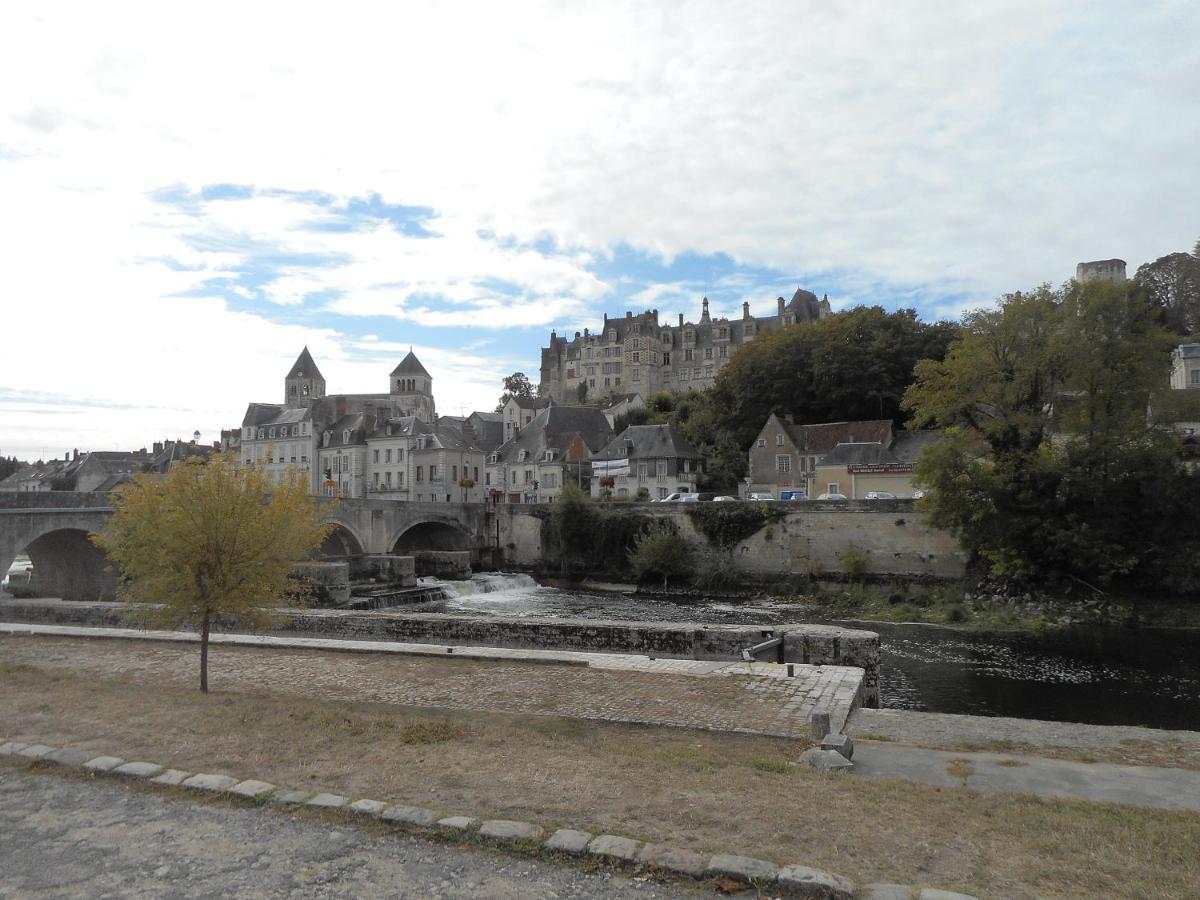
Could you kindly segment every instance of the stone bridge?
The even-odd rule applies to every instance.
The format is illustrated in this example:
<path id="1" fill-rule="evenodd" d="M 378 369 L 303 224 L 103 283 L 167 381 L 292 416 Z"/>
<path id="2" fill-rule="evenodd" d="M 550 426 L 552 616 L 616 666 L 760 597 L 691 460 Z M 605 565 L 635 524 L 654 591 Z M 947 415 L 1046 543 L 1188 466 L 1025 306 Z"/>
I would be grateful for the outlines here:
<path id="1" fill-rule="evenodd" d="M 115 592 L 115 575 L 108 568 L 106 556 L 88 540 L 88 534 L 102 530 L 112 511 L 110 495 L 94 493 L 46 492 L 38 493 L 0 493 L 0 578 L 20 553 L 28 554 L 34 567 L 33 588 L 38 595 L 78 600 L 112 599 Z M 500 561 L 494 558 L 498 539 L 496 516 L 481 504 L 400 502 L 383 500 L 321 501 L 326 511 L 323 519 L 335 526 L 317 555 L 329 560 L 352 560 L 370 555 L 395 554 L 424 558 L 448 551 L 469 552 L 475 565 L 492 565 Z"/>

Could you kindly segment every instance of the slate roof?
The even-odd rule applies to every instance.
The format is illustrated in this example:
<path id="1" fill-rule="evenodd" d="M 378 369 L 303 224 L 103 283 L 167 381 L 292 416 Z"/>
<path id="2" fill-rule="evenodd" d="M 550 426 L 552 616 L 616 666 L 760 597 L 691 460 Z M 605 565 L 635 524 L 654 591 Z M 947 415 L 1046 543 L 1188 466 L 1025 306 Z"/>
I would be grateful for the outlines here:
<path id="1" fill-rule="evenodd" d="M 306 345 L 286 377 L 288 378 L 303 377 L 315 377 L 324 380 L 320 372 Z"/>
<path id="2" fill-rule="evenodd" d="M 378 419 L 375 428 L 367 437 L 372 440 L 393 437 L 402 437 L 431 432 L 431 427 L 414 416 L 394 418 Z"/>
<path id="3" fill-rule="evenodd" d="M 925 448 L 939 443 L 944 437 L 942 430 L 927 430 L 923 431 L 903 431 L 896 434 L 891 450 L 900 462 L 907 463 L 916 463 L 921 453 Z"/>
<path id="4" fill-rule="evenodd" d="M 515 396 L 512 398 L 521 409 L 536 410 L 547 408 L 553 405 L 553 400 L 549 397 L 532 397 L 528 398 Z"/>
<path id="5" fill-rule="evenodd" d="M 797 448 L 804 452 L 821 454 L 829 452 L 840 444 L 853 443 L 869 443 L 890 444 L 892 436 L 892 420 L 868 420 L 798 425 L 786 418 L 779 418 Z"/>
<path id="6" fill-rule="evenodd" d="M 365 444 L 367 435 L 372 433 L 375 429 L 375 416 L 359 412 L 343 416 L 324 429 L 328 435 L 328 441 L 322 436 L 321 449 L 325 449 L 349 446 L 360 446 Z M 345 440 L 345 433 L 349 429 L 349 441 Z"/>
<path id="7" fill-rule="evenodd" d="M 880 443 L 872 442 L 870 443 L 847 443 L 839 444 L 825 455 L 819 466 L 872 465 L 901 462 L 892 451 Z"/>
<path id="8" fill-rule="evenodd" d="M 541 459 L 546 449 L 556 449 L 565 452 L 577 438 L 582 440 L 590 453 L 604 446 L 612 439 L 612 429 L 602 411 L 597 407 L 571 407 L 552 405 L 542 411 L 516 435 L 495 451 L 504 462 L 517 461 L 521 450 L 528 450 L 528 460 Z"/>
<path id="9" fill-rule="evenodd" d="M 1200 343 L 1189 343 L 1187 344 L 1180 344 L 1177 349 L 1179 356 L 1184 359 L 1200 358 Z"/>
<path id="10" fill-rule="evenodd" d="M 391 373 L 392 376 L 403 374 L 408 375 L 420 375 L 428 378 L 431 377 L 427 371 L 411 350 L 407 354 Z"/>
<path id="11" fill-rule="evenodd" d="M 593 455 L 592 459 L 639 459 L 654 458 L 683 459 L 701 459 L 701 453 L 686 437 L 670 424 L 629 426 L 622 433 Z"/>

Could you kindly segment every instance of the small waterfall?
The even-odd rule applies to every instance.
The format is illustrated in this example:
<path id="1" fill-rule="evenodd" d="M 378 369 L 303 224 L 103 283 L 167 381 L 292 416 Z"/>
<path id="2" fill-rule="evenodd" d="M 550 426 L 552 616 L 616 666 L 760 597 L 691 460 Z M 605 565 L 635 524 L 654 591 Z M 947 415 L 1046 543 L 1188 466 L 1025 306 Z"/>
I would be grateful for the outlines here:
<path id="1" fill-rule="evenodd" d="M 538 583 L 530 575 L 496 572 L 474 574 L 469 580 L 448 581 L 430 577 L 419 578 L 419 584 L 423 587 L 438 587 L 444 592 L 446 599 L 452 600 L 476 595 L 498 593 L 515 590 L 524 590 L 538 587 Z"/>

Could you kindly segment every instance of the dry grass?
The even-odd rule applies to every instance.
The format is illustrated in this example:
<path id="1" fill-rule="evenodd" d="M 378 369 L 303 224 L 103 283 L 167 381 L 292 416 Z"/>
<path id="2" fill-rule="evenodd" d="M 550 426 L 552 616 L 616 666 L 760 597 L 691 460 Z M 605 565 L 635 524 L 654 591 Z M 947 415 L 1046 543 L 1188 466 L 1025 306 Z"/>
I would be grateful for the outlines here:
<path id="1" fill-rule="evenodd" d="M 1152 766 L 1200 770 L 1200 750 L 1194 743 L 1186 744 L 1175 739 L 1165 738 L 1153 742 L 1149 741 L 1125 739 L 1118 745 L 1108 747 L 1084 748 L 1035 744 L 1009 740 L 934 742 L 928 745 L 954 752 L 981 752 L 1036 756 L 1088 763 Z M 859 735 L 855 739 L 896 740 L 888 737 Z"/>
<path id="2" fill-rule="evenodd" d="M 952 777 L 960 779 L 965 783 L 968 778 L 976 772 L 973 763 L 969 760 L 959 758 L 948 761 L 945 768 L 948 774 Z"/>
<path id="3" fill-rule="evenodd" d="M 0 667 L 0 720 L 5 737 L 123 754 L 193 771 L 225 771 L 291 786 L 316 785 L 348 795 L 433 806 L 443 811 L 535 820 L 670 842 L 700 850 L 725 850 L 825 868 L 859 880 L 923 884 L 965 891 L 983 897 L 1195 897 L 1200 878 L 1200 815 L 936 788 L 903 782 L 821 777 L 808 768 L 791 765 L 801 747 L 778 739 L 544 717 L 427 710 L 271 693 L 255 688 L 207 695 L 137 674 L 101 679 L 45 665 Z"/>

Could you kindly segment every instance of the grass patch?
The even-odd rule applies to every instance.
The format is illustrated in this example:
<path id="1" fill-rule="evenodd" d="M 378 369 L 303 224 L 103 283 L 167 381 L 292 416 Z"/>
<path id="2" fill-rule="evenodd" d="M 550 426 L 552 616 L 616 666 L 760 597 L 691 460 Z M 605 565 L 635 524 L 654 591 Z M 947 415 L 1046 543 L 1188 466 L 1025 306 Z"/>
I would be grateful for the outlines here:
<path id="1" fill-rule="evenodd" d="M 1026 762 L 1015 759 L 1006 759 L 998 762 L 995 764 L 1001 767 L 1008 767 L 1013 768 L 1020 767 L 1024 767 L 1028 765 Z"/>
<path id="2" fill-rule="evenodd" d="M 758 771 L 776 774 L 787 774 L 795 767 L 784 759 L 772 757 L 757 757 L 749 760 L 750 767 Z"/>
<path id="3" fill-rule="evenodd" d="M 949 761 L 946 765 L 946 772 L 953 777 L 961 779 L 965 783 L 968 778 L 976 772 L 972 762 L 961 758 L 957 758 Z"/>
<path id="4" fill-rule="evenodd" d="M 191 771 L 211 771 L 218 760 L 230 773 L 292 787 L 309 787 L 491 818 L 510 818 L 647 838 L 703 852 L 728 851 L 835 871 L 858 881 L 933 885 L 983 897 L 1193 897 L 1200 878 L 1200 814 L 949 789 L 898 781 L 824 777 L 806 767 L 788 766 L 785 781 L 777 763 L 795 756 L 796 742 L 765 737 L 514 714 L 451 711 L 355 700 L 352 688 L 296 694 L 269 691 L 257 680 L 204 697 L 191 685 L 194 652 L 179 648 L 179 670 L 189 676 L 186 686 L 142 666 L 143 645 L 132 642 L 84 642 L 24 637 L 2 637 L 0 661 L 26 665 L 5 673 L 0 708 L 5 737 L 143 759 Z M 127 674 L 112 679 L 80 667 L 79 655 L 109 654 Z M 354 656 L 329 654 L 352 673 Z M 803 797 L 803 805 L 780 803 L 781 796 Z M 478 664 L 479 679 L 486 678 L 491 664 Z M 233 666 L 235 656 L 222 652 L 222 664 Z M 437 740 L 405 741 L 417 733 Z"/>

